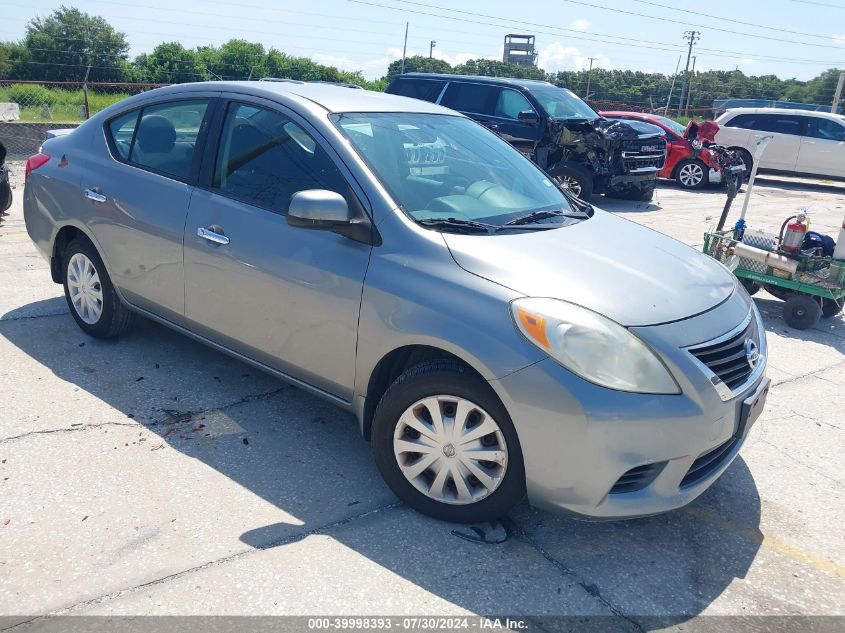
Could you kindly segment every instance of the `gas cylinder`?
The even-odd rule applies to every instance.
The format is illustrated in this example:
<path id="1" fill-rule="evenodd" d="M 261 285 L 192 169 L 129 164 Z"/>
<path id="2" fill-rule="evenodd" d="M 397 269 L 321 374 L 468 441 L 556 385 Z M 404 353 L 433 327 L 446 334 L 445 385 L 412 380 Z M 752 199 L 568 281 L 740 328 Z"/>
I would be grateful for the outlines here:
<path id="1" fill-rule="evenodd" d="M 833 258 L 839 260 L 845 260 L 845 219 L 843 219 L 842 227 L 837 240 Z"/>
<path id="2" fill-rule="evenodd" d="M 809 229 L 806 214 L 799 214 L 795 219 L 786 226 L 781 245 L 782 250 L 791 253 L 800 253 L 806 234 Z"/>

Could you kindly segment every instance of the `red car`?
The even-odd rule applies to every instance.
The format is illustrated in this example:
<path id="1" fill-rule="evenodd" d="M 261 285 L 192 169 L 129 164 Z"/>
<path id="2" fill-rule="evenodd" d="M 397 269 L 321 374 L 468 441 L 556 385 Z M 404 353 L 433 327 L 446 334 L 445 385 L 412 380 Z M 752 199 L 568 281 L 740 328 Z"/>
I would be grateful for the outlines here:
<path id="1" fill-rule="evenodd" d="M 710 183 L 717 184 L 721 182 L 721 175 L 711 151 L 703 147 L 696 152 L 691 143 L 684 136 L 686 127 L 669 118 L 654 114 L 618 111 L 602 111 L 600 115 L 611 120 L 638 121 L 656 126 L 662 130 L 665 135 L 667 144 L 667 154 L 665 164 L 658 174 L 659 178 L 673 179 L 682 187 L 688 189 L 699 189 Z"/>

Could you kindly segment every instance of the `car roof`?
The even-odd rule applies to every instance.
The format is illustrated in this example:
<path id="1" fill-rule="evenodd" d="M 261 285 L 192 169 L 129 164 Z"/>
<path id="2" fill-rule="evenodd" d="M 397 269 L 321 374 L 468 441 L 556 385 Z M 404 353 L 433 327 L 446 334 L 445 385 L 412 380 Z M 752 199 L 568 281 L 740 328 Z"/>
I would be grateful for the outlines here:
<path id="1" fill-rule="evenodd" d="M 779 114 L 807 116 L 832 119 L 841 123 L 845 121 L 844 115 L 829 112 L 812 110 L 785 108 L 728 108 L 724 114 L 727 115 L 750 114 Z"/>
<path id="2" fill-rule="evenodd" d="M 462 116 L 452 110 L 421 100 L 378 92 L 325 83 L 313 83 L 290 80 L 269 80 L 265 81 L 217 81 L 180 84 L 157 89 L 142 94 L 148 96 L 154 93 L 163 96 L 173 93 L 207 92 L 212 91 L 231 92 L 267 98 L 283 97 L 285 101 L 294 101 L 306 106 L 316 105 L 331 113 L 350 112 L 397 112 L 447 114 L 454 116 Z"/>
<path id="3" fill-rule="evenodd" d="M 439 80 L 464 82 L 483 83 L 495 85 L 505 85 L 529 88 L 535 88 L 543 86 L 556 87 L 549 82 L 538 80 L 470 75 L 460 75 L 440 73 L 428 73 L 412 72 L 397 76 L 397 79 L 435 79 Z"/>

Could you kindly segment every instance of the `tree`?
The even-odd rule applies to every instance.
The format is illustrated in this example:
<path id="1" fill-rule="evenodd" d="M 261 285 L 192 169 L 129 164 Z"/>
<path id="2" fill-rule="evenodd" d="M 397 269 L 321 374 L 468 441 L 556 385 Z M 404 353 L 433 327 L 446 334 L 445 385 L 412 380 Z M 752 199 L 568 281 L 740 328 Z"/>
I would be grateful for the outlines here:
<path id="1" fill-rule="evenodd" d="M 445 73 L 453 74 L 454 71 L 451 65 L 442 60 L 417 55 L 406 58 L 404 68 L 405 72 Z M 388 83 L 396 76 L 400 74 L 402 67 L 402 60 L 397 60 L 389 63 L 387 74 L 385 79 Z"/>
<path id="2" fill-rule="evenodd" d="M 253 43 L 240 39 L 232 39 L 221 46 L 216 51 L 211 68 L 215 74 L 225 79 L 233 79 L 237 80 L 256 79 L 267 76 L 266 55 L 263 45 L 259 43 Z"/>
<path id="3" fill-rule="evenodd" d="M 507 63 L 498 60 L 480 59 L 475 60 L 470 60 L 453 68 L 453 72 L 457 74 L 463 74 L 502 77 L 508 77 L 545 80 L 547 76 L 545 71 L 533 66 L 524 66 Z"/>
<path id="4" fill-rule="evenodd" d="M 128 78 L 129 68 L 127 61 L 129 45 L 124 34 L 117 31 L 102 18 L 84 13 L 77 9 L 61 6 L 46 18 L 36 17 L 27 25 L 23 44 L 30 54 L 28 78 L 52 81 L 80 81 L 85 78 L 87 67 L 91 67 L 89 81 L 123 81 Z"/>
<path id="5" fill-rule="evenodd" d="M 208 80 L 210 76 L 198 52 L 192 49 L 187 49 L 177 42 L 161 43 L 149 54 L 138 55 L 134 63 L 143 81 L 159 83 L 181 83 Z"/>
<path id="6" fill-rule="evenodd" d="M 27 79 L 31 66 L 27 63 L 31 58 L 30 53 L 22 44 L 15 42 L 0 43 L 0 79 Z"/>

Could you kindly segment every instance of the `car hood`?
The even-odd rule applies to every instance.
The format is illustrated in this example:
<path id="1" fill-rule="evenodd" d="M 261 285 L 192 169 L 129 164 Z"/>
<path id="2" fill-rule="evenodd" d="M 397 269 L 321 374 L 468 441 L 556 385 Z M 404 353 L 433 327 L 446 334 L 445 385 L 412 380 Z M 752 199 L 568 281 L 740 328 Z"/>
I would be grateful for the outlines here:
<path id="1" fill-rule="evenodd" d="M 707 256 L 665 235 L 597 209 L 591 219 L 558 229 L 507 233 L 491 236 L 442 233 L 456 264 L 467 271 L 528 296 L 559 298 L 588 308 L 629 327 L 652 325 L 683 319 L 706 311 L 725 301 L 733 292 L 736 285 L 734 277 L 728 270 Z"/>

